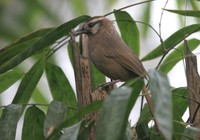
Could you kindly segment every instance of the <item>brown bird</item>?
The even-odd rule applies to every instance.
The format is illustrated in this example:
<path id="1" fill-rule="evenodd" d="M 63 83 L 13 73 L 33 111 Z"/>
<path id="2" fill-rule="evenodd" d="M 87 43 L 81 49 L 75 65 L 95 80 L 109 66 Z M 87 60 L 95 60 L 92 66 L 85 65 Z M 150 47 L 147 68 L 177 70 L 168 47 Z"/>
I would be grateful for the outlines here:
<path id="1" fill-rule="evenodd" d="M 146 72 L 141 62 L 137 56 L 134 53 L 126 44 L 122 39 L 115 28 L 112 21 L 102 16 L 96 16 L 91 18 L 86 22 L 84 23 L 80 29 L 75 32 L 75 36 L 83 33 L 88 35 L 88 39 L 89 55 L 91 60 L 97 68 L 98 69 L 104 74 L 108 77 L 114 80 L 118 80 L 125 81 L 138 77 L 145 77 Z"/>

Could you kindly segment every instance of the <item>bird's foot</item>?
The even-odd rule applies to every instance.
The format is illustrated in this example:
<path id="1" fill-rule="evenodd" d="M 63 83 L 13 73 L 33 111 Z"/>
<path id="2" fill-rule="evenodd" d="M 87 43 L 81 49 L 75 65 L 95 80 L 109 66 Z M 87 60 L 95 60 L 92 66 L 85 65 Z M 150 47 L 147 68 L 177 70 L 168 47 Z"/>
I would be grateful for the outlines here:
<path id="1" fill-rule="evenodd" d="M 115 84 L 121 81 L 119 80 L 113 80 L 110 82 L 106 83 L 99 86 L 101 89 L 102 90 L 110 91 L 111 90 L 115 87 L 117 86 Z"/>

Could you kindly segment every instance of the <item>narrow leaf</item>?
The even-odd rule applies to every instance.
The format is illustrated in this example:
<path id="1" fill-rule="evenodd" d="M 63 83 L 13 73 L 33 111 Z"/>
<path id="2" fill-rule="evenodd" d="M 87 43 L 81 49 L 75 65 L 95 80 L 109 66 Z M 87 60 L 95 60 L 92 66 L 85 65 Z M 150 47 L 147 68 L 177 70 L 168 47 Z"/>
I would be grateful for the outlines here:
<path id="1" fill-rule="evenodd" d="M 60 139 L 58 140 L 77 140 L 79 132 L 80 126 L 81 126 L 81 122 L 79 122 L 70 127 L 64 129 L 63 132 L 63 133 Z"/>
<path id="2" fill-rule="evenodd" d="M 93 89 L 97 89 L 95 88 L 102 84 L 107 82 L 106 81 L 105 75 L 104 75 L 92 64 L 91 63 L 92 69 L 92 75 Z"/>
<path id="3" fill-rule="evenodd" d="M 22 77 L 23 73 L 20 71 L 15 69 L 13 70 L 0 75 L 0 93 L 1 93 L 11 86 L 12 85 L 18 80 Z"/>
<path id="4" fill-rule="evenodd" d="M 11 104 L 7 106 L 6 106 L 3 110 L 0 120 L 0 138 L 3 140 L 14 140 L 15 138 L 17 126 L 18 121 L 20 117 L 22 107 L 21 105 L 17 105 Z"/>
<path id="5" fill-rule="evenodd" d="M 12 102 L 13 104 L 17 104 L 22 103 L 20 104 L 27 103 L 31 97 L 32 94 L 37 84 L 40 79 L 41 75 L 42 77 L 43 69 L 44 71 L 45 60 L 39 60 L 25 75 L 22 80 L 20 84 L 16 94 Z"/>
<path id="6" fill-rule="evenodd" d="M 2 73 L 6 71 L 11 69 L 16 66 L 27 58 L 32 55 L 36 52 L 45 48 L 55 43 L 55 41 L 63 37 L 64 36 L 68 35 L 69 32 L 79 24 L 83 22 L 90 17 L 86 16 L 82 16 L 80 17 L 79 17 L 63 24 L 59 26 L 53 30 L 49 32 L 37 41 L 34 44 L 20 52 L 16 55 L 3 63 L 0 67 L 0 73 Z"/>
<path id="7" fill-rule="evenodd" d="M 163 9 L 166 11 L 174 13 L 181 15 L 188 16 L 196 17 L 200 17 L 200 11 L 190 10 L 175 10 L 167 9 Z"/>
<path id="8" fill-rule="evenodd" d="M 36 31 L 24 36 L 17 40 L 9 44 L 2 49 L 0 51 L 0 66 L 4 64 L 4 63 L 8 61 L 13 57 L 15 56 L 22 51 L 30 46 L 37 41 L 43 36 L 49 32 L 50 31 L 54 29 L 55 28 L 47 28 L 45 29 L 41 29 L 37 31 Z"/>
<path id="9" fill-rule="evenodd" d="M 98 110 L 102 105 L 102 101 L 96 101 L 94 102 L 93 102 L 87 106 L 82 108 L 81 110 L 71 117 L 66 119 L 60 126 L 56 129 L 55 130 L 48 138 L 48 140 L 49 140 L 62 130 L 62 129 L 70 126 L 74 124 L 79 122 L 85 115 L 93 112 Z"/>
<path id="10" fill-rule="evenodd" d="M 180 60 L 184 59 L 185 55 L 184 54 L 184 44 L 182 44 L 178 47 L 176 48 L 178 49 L 173 50 L 173 52 L 169 54 L 165 60 L 164 60 L 160 66 L 160 69 L 159 70 L 165 73 L 168 73 Z M 200 44 L 200 40 L 196 39 L 192 39 L 188 41 L 188 45 L 191 51 L 197 48 Z"/>
<path id="11" fill-rule="evenodd" d="M 64 104 L 60 102 L 54 100 L 54 102 L 53 100 L 49 106 L 46 116 L 44 124 L 44 134 L 46 138 L 53 133 L 54 129 L 58 127 L 64 120 L 67 109 L 67 106 Z"/>
<path id="12" fill-rule="evenodd" d="M 117 139 L 121 140 L 124 138 L 125 134 L 125 130 L 128 119 L 127 109 L 128 103 L 128 99 L 130 98 L 131 94 L 131 90 L 130 88 L 126 88 L 122 89 L 123 88 L 120 88 L 113 90 L 110 95 L 105 101 L 102 107 L 102 111 L 100 115 L 99 121 L 97 125 L 97 129 L 96 140 L 112 140 L 110 139 L 119 140 Z"/>
<path id="13" fill-rule="evenodd" d="M 153 105 L 155 118 L 162 133 L 166 140 L 171 140 L 172 136 L 172 102 L 169 82 L 167 76 L 164 74 L 155 70 L 149 70 L 148 74 L 149 76 L 149 86 L 152 96 Z"/>
<path id="14" fill-rule="evenodd" d="M 143 61 L 150 60 L 158 57 L 164 54 L 166 51 L 167 50 L 173 49 L 176 45 L 185 39 L 185 38 L 194 33 L 200 31 L 200 24 L 192 24 L 194 25 L 190 25 L 183 28 L 177 31 L 169 37 L 163 42 L 163 45 L 161 44 L 158 46 L 144 57 L 142 60 Z"/>
<path id="15" fill-rule="evenodd" d="M 145 6 L 144 11 L 142 15 L 142 20 L 143 22 L 148 24 L 149 23 L 150 23 L 151 14 L 152 4 L 151 2 L 144 5 Z M 145 38 L 146 37 L 149 29 L 151 29 L 149 27 L 145 25 L 144 27 L 143 25 L 142 32 L 142 36 L 143 34 Z"/>
<path id="16" fill-rule="evenodd" d="M 33 140 L 44 140 L 43 128 L 45 116 L 44 112 L 43 112 L 38 108 L 35 106 L 31 106 L 33 107 L 30 107 L 26 110 L 25 115 L 23 127 L 22 134 L 22 140 L 28 140 L 26 139 Z"/>
<path id="17" fill-rule="evenodd" d="M 187 127 L 184 132 L 182 136 L 181 140 L 196 140 L 196 136 L 200 133 L 200 130 L 198 128 L 192 127 Z"/>
<path id="18" fill-rule="evenodd" d="M 115 19 L 116 17 L 117 23 L 119 28 L 123 39 L 126 43 L 134 52 L 138 57 L 140 53 L 140 42 L 139 31 L 135 22 L 132 18 L 127 12 L 123 11 L 118 11 L 114 13 L 115 15 Z"/>
<path id="19" fill-rule="evenodd" d="M 67 106 L 77 108 L 78 106 L 78 105 L 75 94 L 69 82 L 61 68 L 53 64 L 49 63 L 47 63 L 46 66 L 46 73 L 48 82 L 51 92 L 52 95 L 55 100 L 65 103 Z M 68 117 L 74 114 L 76 110 L 70 109 L 67 112 L 68 116 L 67 114 Z"/>
<path id="20" fill-rule="evenodd" d="M 148 139 L 150 136 L 149 137 L 151 129 L 149 129 L 148 124 L 150 121 L 151 119 L 152 121 L 152 117 L 148 104 L 145 104 L 141 114 L 137 123 L 136 128 L 137 135 L 139 139 Z"/>
<path id="21" fill-rule="evenodd" d="M 127 126 L 128 118 L 130 112 L 141 90 L 143 86 L 143 81 L 138 80 L 136 81 L 135 81 L 133 85 L 132 91 L 131 93 L 131 88 L 124 88 L 126 87 L 116 89 L 112 91 L 110 95 L 105 101 L 103 105 L 98 124 L 97 125 L 97 132 L 96 136 L 97 140 L 103 140 L 101 139 L 108 140 L 113 139 L 117 140 L 118 139 L 120 140 L 125 138 L 125 134 Z"/>
<path id="22" fill-rule="evenodd" d="M 174 120 L 178 120 L 182 121 L 182 117 L 186 110 L 188 106 L 188 101 L 184 99 L 187 97 L 187 88 L 177 88 L 172 90 L 172 94 L 173 110 L 173 118 Z"/>

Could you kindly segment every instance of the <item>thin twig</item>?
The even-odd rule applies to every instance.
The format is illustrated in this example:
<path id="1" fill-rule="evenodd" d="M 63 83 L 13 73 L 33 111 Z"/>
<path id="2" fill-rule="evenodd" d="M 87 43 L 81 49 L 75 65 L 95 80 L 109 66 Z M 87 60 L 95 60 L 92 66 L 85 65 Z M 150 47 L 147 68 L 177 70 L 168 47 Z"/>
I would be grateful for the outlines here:
<path id="1" fill-rule="evenodd" d="M 145 1 L 133 4 L 123 7 L 114 11 L 108 13 L 103 16 L 107 16 L 111 14 L 125 9 L 138 5 L 145 3 L 152 2 L 156 0 L 148 0 L 146 1 Z"/>
<path id="2" fill-rule="evenodd" d="M 47 59 L 50 57 L 58 50 L 63 46 L 69 42 L 70 41 L 66 39 L 70 36 L 67 36 L 64 38 L 55 45 L 51 50 L 52 51 L 49 51 L 46 55 Z"/>

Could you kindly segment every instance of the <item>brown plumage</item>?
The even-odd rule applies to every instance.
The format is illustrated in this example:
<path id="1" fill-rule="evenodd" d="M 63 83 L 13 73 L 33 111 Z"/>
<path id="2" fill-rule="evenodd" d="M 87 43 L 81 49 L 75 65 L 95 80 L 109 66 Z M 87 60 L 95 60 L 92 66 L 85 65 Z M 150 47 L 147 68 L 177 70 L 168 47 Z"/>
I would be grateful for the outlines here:
<path id="1" fill-rule="evenodd" d="M 83 33 L 87 34 L 88 38 L 89 54 L 92 61 L 97 68 L 108 77 L 114 80 L 118 80 L 125 81 L 135 78 L 139 76 L 144 77 L 146 72 L 141 62 L 131 49 L 127 46 L 118 33 L 115 28 L 112 22 L 108 19 L 102 16 L 96 16 L 98 17 L 93 17 L 83 24 L 81 29 L 79 29 L 76 33 L 76 35 Z"/>

